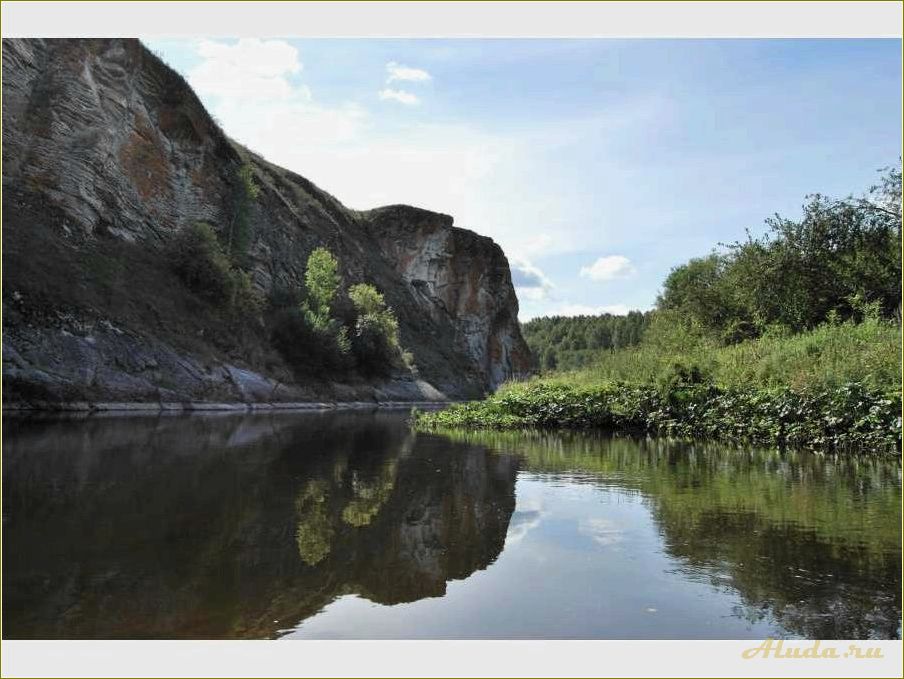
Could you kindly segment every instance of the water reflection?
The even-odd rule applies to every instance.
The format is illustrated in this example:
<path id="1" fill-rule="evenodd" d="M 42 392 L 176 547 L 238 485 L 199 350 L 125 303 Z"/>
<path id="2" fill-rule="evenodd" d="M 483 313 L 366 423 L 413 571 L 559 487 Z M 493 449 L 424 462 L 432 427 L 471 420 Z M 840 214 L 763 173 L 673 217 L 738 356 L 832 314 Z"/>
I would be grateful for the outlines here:
<path id="1" fill-rule="evenodd" d="M 9 638 L 260 638 L 264 637 L 531 638 L 761 638 L 768 635 L 831 638 L 899 638 L 901 607 L 901 468 L 898 460 L 835 458 L 582 434 L 468 433 L 414 435 L 402 412 L 5 420 L 4 424 L 3 625 Z"/>
<path id="2" fill-rule="evenodd" d="M 444 594 L 447 581 L 465 577 L 491 563 L 502 548 L 514 504 L 515 460 L 466 445 L 438 446 L 436 441 L 417 442 L 398 414 L 331 414 L 239 417 L 115 418 L 47 422 L 7 421 L 4 430 L 4 631 L 12 638 L 268 637 L 313 614 L 338 595 L 354 592 L 376 602 L 391 604 Z"/>
<path id="3" fill-rule="evenodd" d="M 495 450 L 522 453 L 526 468 L 545 478 L 567 477 L 570 483 L 588 483 L 639 492 L 661 532 L 663 549 L 676 560 L 676 570 L 686 579 L 696 579 L 739 594 L 741 601 L 733 609 L 735 615 L 750 622 L 767 620 L 780 626 L 779 633 L 810 638 L 901 638 L 901 461 L 866 457 L 828 457 L 811 453 L 729 449 L 721 445 L 614 438 L 598 434 L 484 432 L 449 435 L 451 439 L 490 446 Z M 606 519 L 588 520 L 584 530 L 599 544 L 616 544 L 621 538 Z"/>

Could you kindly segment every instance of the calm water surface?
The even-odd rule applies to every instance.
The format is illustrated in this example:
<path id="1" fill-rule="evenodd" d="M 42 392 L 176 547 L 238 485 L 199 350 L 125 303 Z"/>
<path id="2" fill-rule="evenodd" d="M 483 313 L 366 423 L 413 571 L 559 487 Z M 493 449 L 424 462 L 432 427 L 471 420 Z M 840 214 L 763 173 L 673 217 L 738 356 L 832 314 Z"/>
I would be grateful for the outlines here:
<path id="1" fill-rule="evenodd" d="M 839 638 L 899 638 L 901 634 L 901 461 L 856 459 L 581 434 L 413 434 L 403 412 L 334 413 L 3 420 L 3 629 L 7 638 L 553 638 L 670 639 L 796 637 Z"/>

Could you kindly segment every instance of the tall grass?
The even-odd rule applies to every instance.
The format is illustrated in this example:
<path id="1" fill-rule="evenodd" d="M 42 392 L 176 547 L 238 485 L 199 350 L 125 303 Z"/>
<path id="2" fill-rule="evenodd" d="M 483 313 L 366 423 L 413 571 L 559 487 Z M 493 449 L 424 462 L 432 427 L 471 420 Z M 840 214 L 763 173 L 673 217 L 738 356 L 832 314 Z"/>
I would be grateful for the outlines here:
<path id="1" fill-rule="evenodd" d="M 875 391 L 901 391 L 901 327 L 896 323 L 868 318 L 862 322 L 826 323 L 810 331 L 790 336 L 777 332 L 735 345 L 721 347 L 703 337 L 672 332 L 665 336 L 655 334 L 636 347 L 601 352 L 593 366 L 581 370 L 547 373 L 532 379 L 548 384 L 588 387 L 608 382 L 655 383 L 674 370 L 675 365 L 698 368 L 706 380 L 723 387 L 790 387 L 796 390 L 832 388 L 855 381 Z"/>

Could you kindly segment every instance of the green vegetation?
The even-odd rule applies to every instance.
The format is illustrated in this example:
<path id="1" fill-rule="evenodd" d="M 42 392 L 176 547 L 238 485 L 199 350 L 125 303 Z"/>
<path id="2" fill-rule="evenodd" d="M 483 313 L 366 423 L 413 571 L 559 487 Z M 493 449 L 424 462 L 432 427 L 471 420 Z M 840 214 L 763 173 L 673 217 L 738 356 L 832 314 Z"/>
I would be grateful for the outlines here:
<path id="1" fill-rule="evenodd" d="M 370 284 L 357 284 L 350 288 L 348 294 L 356 313 L 355 329 L 352 339 L 352 347 L 362 373 L 370 375 L 385 375 L 393 367 L 400 367 L 405 363 L 399 341 L 398 323 L 393 311 L 386 306 L 384 296 Z"/>
<path id="2" fill-rule="evenodd" d="M 388 376 L 394 368 L 411 367 L 410 355 L 403 351 L 399 341 L 398 322 L 392 309 L 387 306 L 383 295 L 373 285 L 362 283 L 353 285 L 346 291 L 342 289 L 338 260 L 326 248 L 316 248 L 307 259 L 304 291 L 281 291 L 270 301 L 273 309 L 272 341 L 289 365 L 299 374 L 325 376 L 356 370 L 359 374 L 367 376 Z"/>
<path id="3" fill-rule="evenodd" d="M 544 372 L 525 382 L 508 385 L 484 402 L 452 406 L 444 411 L 416 415 L 421 428 L 605 428 L 685 438 L 702 437 L 742 442 L 891 453 L 901 449 L 901 337 L 900 314 L 901 248 L 901 171 L 890 168 L 864 198 L 833 201 L 821 196 L 810 196 L 799 223 L 777 217 L 768 221 L 769 233 L 678 267 L 669 274 L 654 312 L 623 317 L 621 326 L 610 318 L 539 319 L 524 326 Z M 618 329 L 621 346 L 615 346 L 612 329 Z"/>
<path id="4" fill-rule="evenodd" d="M 522 333 L 536 359 L 538 366 L 544 370 L 565 370 L 583 367 L 593 362 L 602 350 L 619 349 L 639 344 L 650 318 L 650 314 L 633 311 L 624 316 L 606 314 L 595 316 L 564 317 L 560 316 L 536 318 L 522 325 Z"/>
<path id="5" fill-rule="evenodd" d="M 743 443 L 835 449 L 860 448 L 882 454 L 894 453 L 899 445 L 901 399 L 898 393 L 881 394 L 869 391 L 854 382 L 835 389 L 799 391 L 789 389 L 724 388 L 709 384 L 694 383 L 680 373 L 668 387 L 613 382 L 587 387 L 575 387 L 539 382 L 512 386 L 482 402 L 454 405 L 443 411 L 416 414 L 417 424 L 426 429 L 453 427 L 480 428 L 594 428 L 652 434 L 678 438 L 708 438 Z"/>
<path id="6" fill-rule="evenodd" d="M 260 195 L 260 188 L 254 180 L 254 172 L 251 163 L 243 163 L 236 172 L 234 180 L 235 190 L 235 203 L 233 217 L 228 229 L 226 241 L 226 249 L 231 259 L 238 264 L 243 264 L 252 240 L 252 230 L 250 218 L 251 212 L 251 207 Z"/>
<path id="7" fill-rule="evenodd" d="M 401 348 L 397 319 L 381 293 L 372 285 L 363 282 L 343 290 L 338 259 L 328 250 L 318 247 L 309 254 L 306 266 L 303 290 L 277 290 L 272 294 L 264 325 L 261 320 L 265 304 L 254 287 L 249 273 L 241 269 L 230 256 L 213 227 L 201 221 L 185 226 L 174 238 L 167 249 L 167 258 L 170 266 L 184 286 L 193 292 L 242 335 L 248 332 L 269 331 L 271 345 L 298 376 L 329 377 L 346 376 L 354 371 L 365 376 L 388 376 L 394 369 L 413 368 L 411 356 Z M 248 174 L 248 186 L 254 186 Z"/>
<path id="8" fill-rule="evenodd" d="M 169 250 L 169 260 L 173 269 L 187 287 L 237 321 L 259 318 L 263 301 L 252 284 L 249 274 L 234 266 L 225 252 L 213 227 L 203 222 L 196 222 L 182 229 L 171 242 Z"/>
<path id="9" fill-rule="evenodd" d="M 763 335 L 776 326 L 795 333 L 815 327 L 832 317 L 842 320 L 860 320 L 867 308 L 875 308 L 883 318 L 900 317 L 901 265 L 901 170 L 886 169 L 880 183 L 862 197 L 833 200 L 820 195 L 809 196 L 801 220 L 794 221 L 777 216 L 767 220 L 768 231 L 765 236 L 731 244 L 726 252 L 716 252 L 673 269 L 667 278 L 657 305 L 659 309 L 674 311 L 684 322 L 695 325 L 725 344 Z"/>
<path id="10" fill-rule="evenodd" d="M 264 300 L 254 287 L 249 274 L 243 268 L 252 237 L 250 222 L 250 208 L 260 195 L 260 189 L 254 181 L 252 165 L 245 163 L 236 172 L 236 203 L 234 217 L 225 230 L 225 244 L 212 226 L 205 222 L 196 222 L 183 228 L 170 243 L 167 254 L 170 265 L 185 285 L 220 310 L 235 324 L 240 325 L 250 320 L 258 326 Z"/>
<path id="11" fill-rule="evenodd" d="M 642 384 L 658 384 L 667 379 L 677 366 L 697 371 L 701 380 L 730 388 L 755 387 L 768 388 L 787 386 L 798 390 L 835 388 L 851 382 L 859 382 L 872 391 L 901 391 L 900 363 L 901 345 L 900 325 L 871 316 L 862 322 L 827 322 L 812 330 L 794 335 L 776 330 L 756 339 L 725 346 L 670 319 L 668 314 L 657 312 L 640 346 L 598 353 L 593 364 L 581 370 L 562 371 L 545 374 L 540 379 L 546 383 L 586 387 L 608 381 L 623 381 Z"/>
<path id="12" fill-rule="evenodd" d="M 317 248 L 309 255 L 306 266 L 304 295 L 297 303 L 293 303 L 293 295 L 288 295 L 289 304 L 276 312 L 272 335 L 273 343 L 296 373 L 319 375 L 347 372 L 353 364 L 346 327 L 332 315 L 334 303 L 338 294 L 341 281 L 336 258 L 325 248 Z"/>
<path id="13" fill-rule="evenodd" d="M 338 271 L 338 261 L 326 248 L 317 248 L 308 257 L 305 274 L 305 285 L 308 299 L 303 302 L 302 307 L 306 318 L 313 328 L 324 329 L 328 327 L 332 319 L 330 317 L 331 307 L 339 290 L 340 278 Z"/>

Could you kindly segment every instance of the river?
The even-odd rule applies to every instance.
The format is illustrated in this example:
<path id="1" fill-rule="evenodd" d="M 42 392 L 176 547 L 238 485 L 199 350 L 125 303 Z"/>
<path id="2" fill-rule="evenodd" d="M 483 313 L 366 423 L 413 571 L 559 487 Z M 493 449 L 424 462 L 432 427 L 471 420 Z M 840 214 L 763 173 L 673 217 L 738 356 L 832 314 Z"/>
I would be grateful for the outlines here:
<path id="1" fill-rule="evenodd" d="M 332 411 L 300 413 L 3 418 L 3 626 L 5 638 L 395 638 L 626 639 L 901 638 L 901 459 L 840 457 L 585 433 L 413 433 L 404 411 Z"/>

